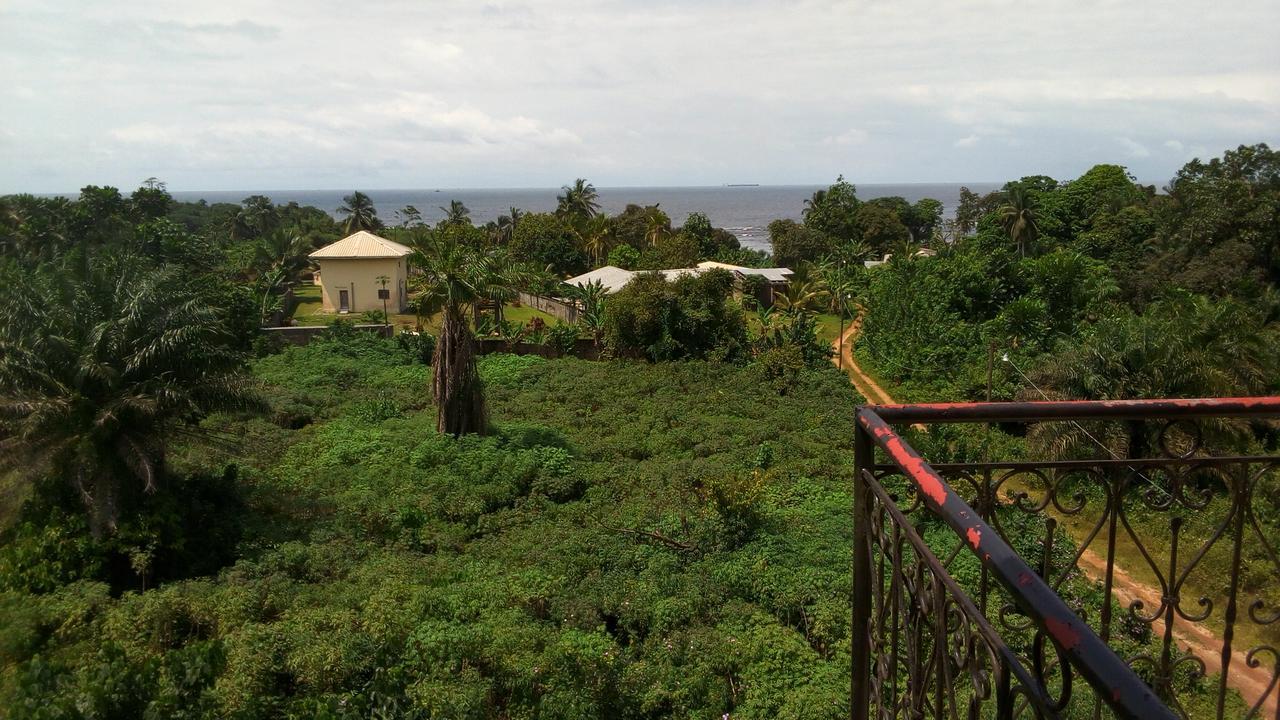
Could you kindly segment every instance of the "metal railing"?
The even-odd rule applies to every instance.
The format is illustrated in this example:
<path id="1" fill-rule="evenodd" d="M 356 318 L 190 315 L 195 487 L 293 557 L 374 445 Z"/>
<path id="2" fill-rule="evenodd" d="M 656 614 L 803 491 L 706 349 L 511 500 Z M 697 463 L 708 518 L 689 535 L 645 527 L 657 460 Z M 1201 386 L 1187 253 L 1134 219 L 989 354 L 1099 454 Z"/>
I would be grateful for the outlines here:
<path id="1" fill-rule="evenodd" d="M 1268 452 L 1280 439 L 1269 418 L 1280 417 L 1280 397 L 1185 400 L 1004 403 L 869 406 L 859 409 L 857 424 L 851 693 L 853 720 L 1045 717 L 1050 718 L 1280 718 L 1280 478 L 1280 458 Z M 929 464 L 894 427 L 907 428 L 963 461 Z M 1019 455 L 1045 454 L 1052 459 L 1006 461 L 987 458 L 995 436 Z M 964 435 L 923 432 L 925 426 L 953 423 L 987 424 Z"/>

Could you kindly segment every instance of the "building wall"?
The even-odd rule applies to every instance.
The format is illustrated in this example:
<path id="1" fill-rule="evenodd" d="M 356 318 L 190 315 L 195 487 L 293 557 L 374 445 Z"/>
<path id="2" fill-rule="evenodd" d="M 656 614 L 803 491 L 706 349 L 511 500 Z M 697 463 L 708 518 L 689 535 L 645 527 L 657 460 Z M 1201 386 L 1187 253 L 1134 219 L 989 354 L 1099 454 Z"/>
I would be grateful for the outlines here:
<path id="1" fill-rule="evenodd" d="M 391 258 L 387 259 L 319 259 L 320 283 L 322 290 L 322 309 L 327 312 L 339 312 L 339 290 L 348 290 L 350 294 L 350 313 L 384 309 L 382 302 L 378 297 L 377 291 L 382 287 L 377 278 L 385 274 L 389 279 L 386 288 L 391 293 L 386 306 L 391 313 L 402 312 L 407 308 L 406 286 L 407 280 L 407 258 Z"/>

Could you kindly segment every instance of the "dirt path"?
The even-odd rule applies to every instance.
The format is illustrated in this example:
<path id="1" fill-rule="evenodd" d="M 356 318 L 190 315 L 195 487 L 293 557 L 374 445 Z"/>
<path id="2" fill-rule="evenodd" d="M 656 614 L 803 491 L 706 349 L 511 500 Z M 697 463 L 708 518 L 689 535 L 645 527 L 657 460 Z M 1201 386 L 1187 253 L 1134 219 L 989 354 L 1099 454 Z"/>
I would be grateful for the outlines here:
<path id="1" fill-rule="evenodd" d="M 1173 635 L 1176 646 L 1204 660 L 1206 672 L 1211 675 L 1222 673 L 1222 640 L 1206 627 L 1185 621 L 1175 624 Z M 1265 656 L 1259 659 L 1264 661 L 1258 668 L 1248 667 L 1245 651 L 1234 650 L 1232 654 L 1229 670 L 1228 685 L 1240 693 L 1249 708 L 1267 693 L 1275 668 L 1267 666 Z M 1161 605 L 1161 590 L 1137 580 L 1117 564 L 1113 572 L 1113 596 L 1117 602 L 1116 613 L 1125 612 L 1131 603 L 1141 600 L 1146 614 L 1153 611 Z M 1089 578 L 1101 583 L 1105 577 L 1105 558 L 1087 548 L 1080 558 L 1078 566 Z M 1276 715 L 1279 693 L 1273 691 L 1262 708 L 1261 718 Z M 1165 624 L 1162 616 L 1152 624 L 1153 635 L 1157 638 L 1163 637 Z"/>
<path id="2" fill-rule="evenodd" d="M 837 354 L 837 360 L 832 360 L 839 365 L 839 360 L 843 359 L 843 366 L 849 375 L 851 381 L 860 394 L 864 396 L 870 404 L 892 404 L 895 400 L 857 364 L 852 352 L 854 341 L 861 328 L 863 315 L 859 314 L 845 331 L 843 337 L 832 342 L 832 348 Z"/>
<path id="3" fill-rule="evenodd" d="M 891 395 L 858 365 L 853 354 L 853 345 L 861 328 L 862 318 L 860 313 L 844 333 L 842 341 L 833 341 L 832 345 L 856 389 L 872 404 L 890 404 L 895 402 Z M 1222 640 L 1209 630 L 1197 624 L 1184 621 L 1175 625 L 1174 640 L 1178 646 L 1203 660 L 1208 674 L 1220 674 Z M 1245 652 L 1233 651 L 1228 680 L 1229 686 L 1238 691 L 1250 708 L 1267 693 L 1276 668 L 1263 665 L 1254 669 L 1248 666 Z M 1113 572 L 1113 595 L 1118 603 L 1117 612 L 1125 612 L 1132 601 L 1141 600 L 1148 613 L 1161 604 L 1161 590 L 1137 580 L 1117 564 Z M 1102 583 L 1105 577 L 1105 559 L 1087 548 L 1079 561 L 1079 569 L 1092 580 Z M 1270 695 L 1262 708 L 1261 717 L 1276 716 L 1280 693 L 1278 686 Z M 1156 638 L 1162 637 L 1165 629 L 1163 619 L 1157 619 L 1151 627 Z"/>

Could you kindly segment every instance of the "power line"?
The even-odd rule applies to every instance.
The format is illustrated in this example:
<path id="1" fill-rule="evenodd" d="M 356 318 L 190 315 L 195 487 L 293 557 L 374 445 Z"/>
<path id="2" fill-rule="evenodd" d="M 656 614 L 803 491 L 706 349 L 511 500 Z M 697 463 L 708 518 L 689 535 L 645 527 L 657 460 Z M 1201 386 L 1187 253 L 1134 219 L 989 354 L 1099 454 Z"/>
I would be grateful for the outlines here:
<path id="1" fill-rule="evenodd" d="M 1043 390 L 1022 371 L 1009 357 L 1008 351 L 1001 354 L 1001 360 L 1007 363 L 1045 400 L 1051 400 Z M 1120 457 L 1109 447 L 1099 440 L 1077 421 L 1069 420 L 1071 424 L 1076 426 L 1082 433 L 1110 455 L 1114 460 L 1121 461 L 1125 459 Z M 1148 483 L 1151 487 L 1167 498 L 1173 497 L 1169 493 L 1140 471 L 1131 465 L 1125 465 L 1128 469 Z"/>

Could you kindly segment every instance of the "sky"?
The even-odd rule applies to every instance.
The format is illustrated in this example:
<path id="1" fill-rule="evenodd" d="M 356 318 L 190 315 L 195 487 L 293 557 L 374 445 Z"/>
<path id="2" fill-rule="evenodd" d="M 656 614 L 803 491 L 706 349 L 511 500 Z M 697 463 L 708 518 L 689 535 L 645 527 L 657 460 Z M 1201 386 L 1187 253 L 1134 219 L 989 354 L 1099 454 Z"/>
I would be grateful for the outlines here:
<path id="1" fill-rule="evenodd" d="M 174 190 L 556 187 L 583 176 L 599 186 L 829 183 L 838 173 L 861 183 L 1002 181 L 1033 173 L 1069 180 L 1099 162 L 1122 164 L 1144 182 L 1162 184 L 1193 156 L 1207 159 L 1243 143 L 1280 144 L 1280 3 L 1275 0 L 868 1 L 718 0 L 363 1 L 71 2 L 60 0 L 0 0 L 0 192 L 64 192 L 92 183 L 131 188 L 154 176 Z"/>

